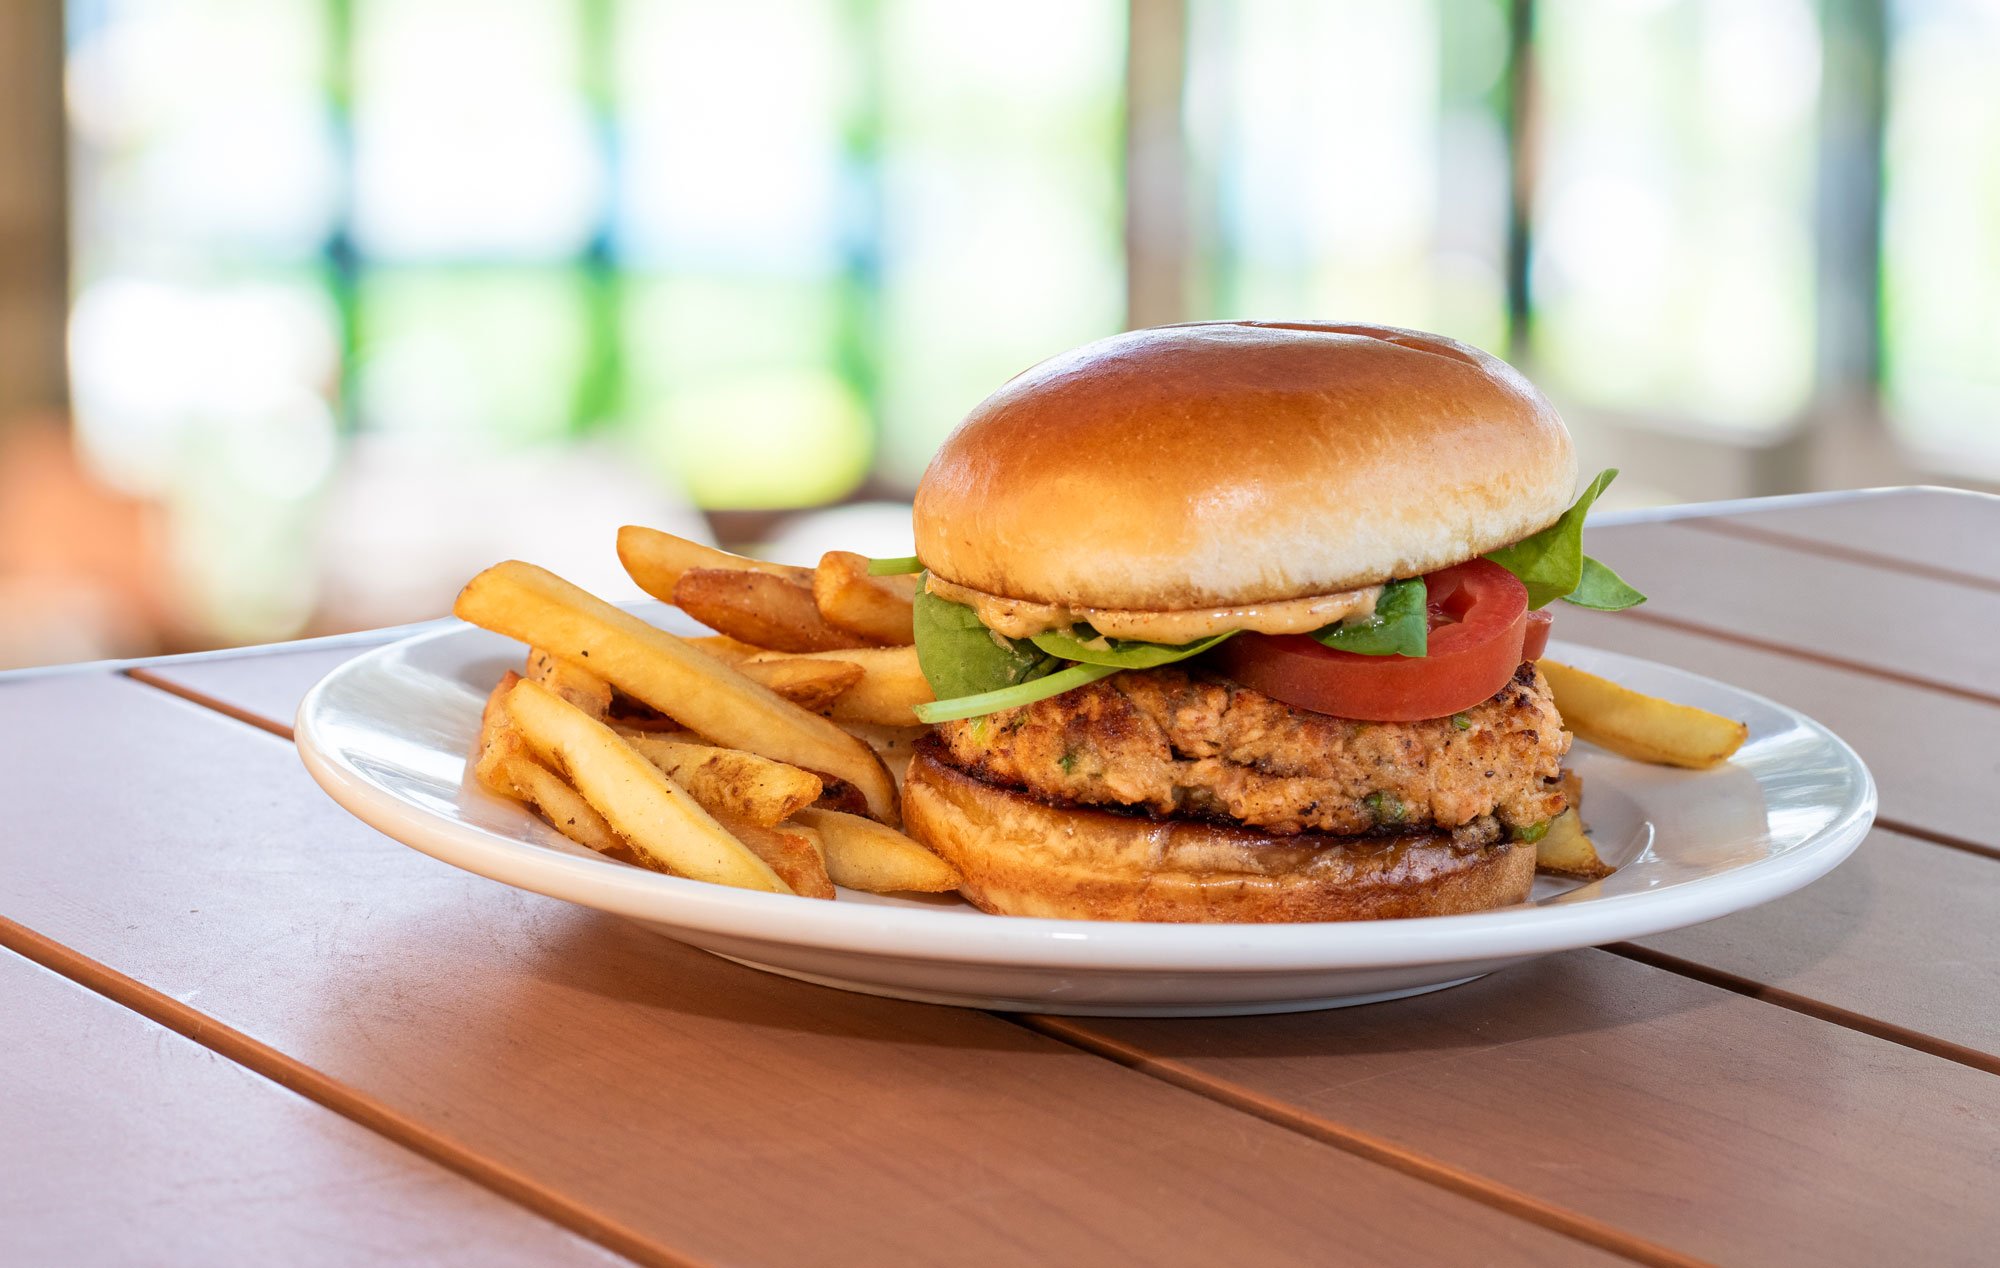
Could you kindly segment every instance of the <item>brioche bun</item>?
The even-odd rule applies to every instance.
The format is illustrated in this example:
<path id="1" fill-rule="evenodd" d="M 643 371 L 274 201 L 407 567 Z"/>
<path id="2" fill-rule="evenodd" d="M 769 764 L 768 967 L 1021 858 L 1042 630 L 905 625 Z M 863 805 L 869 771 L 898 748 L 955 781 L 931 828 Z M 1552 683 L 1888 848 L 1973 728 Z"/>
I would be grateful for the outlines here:
<path id="1" fill-rule="evenodd" d="M 961 871 L 961 894 L 990 913 L 1077 919 L 1177 922 L 1275 922 L 1338 921 L 1467 913 L 1526 900 L 1535 874 L 1535 846 L 1502 838 L 1483 845 L 1456 844 L 1448 832 L 1363 837 L 1283 836 L 1211 822 L 1124 814 L 1051 803 L 979 780 L 944 761 L 935 740 L 925 740 L 910 763 L 903 792 L 905 829 Z"/>
<path id="2" fill-rule="evenodd" d="M 1478 349 L 1438 336 L 1383 326 L 1306 323 L 1217 322 L 1138 330 L 1098 341 L 1031 367 L 976 407 L 944 443 L 919 484 L 914 519 L 917 555 L 934 576 L 989 594 L 1044 603 L 1164 611 L 1258 603 L 1335 593 L 1444 568 L 1518 540 L 1553 523 L 1571 501 L 1577 470 L 1570 437 L 1548 401 L 1508 364 Z"/>

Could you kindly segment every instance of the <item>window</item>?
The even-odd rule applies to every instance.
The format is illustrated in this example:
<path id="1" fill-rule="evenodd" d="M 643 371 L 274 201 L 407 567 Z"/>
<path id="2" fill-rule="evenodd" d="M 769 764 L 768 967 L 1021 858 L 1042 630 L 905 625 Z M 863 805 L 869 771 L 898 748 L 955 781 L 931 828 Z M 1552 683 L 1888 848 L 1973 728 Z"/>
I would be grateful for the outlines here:
<path id="1" fill-rule="evenodd" d="M 1976 463 L 1991 478 L 2000 478 L 2000 79 L 2000 4 L 1992 0 L 1906 0 L 1892 6 L 1894 41 L 1889 65 L 1883 280 L 1886 386 L 1894 423 L 1903 437 L 1945 464 Z"/>
<path id="2" fill-rule="evenodd" d="M 1031 0 L 1000 7 L 916 0 L 69 0 L 68 104 L 74 140 L 72 372 L 79 441 L 110 479 L 166 500 L 217 611 L 258 608 L 268 635 L 310 607 L 301 554 L 342 449 L 368 439 L 501 450 L 591 440 L 641 476 L 712 509 L 801 507 L 910 489 L 939 438 L 986 392 L 1032 362 L 1125 325 L 1127 298 L 1166 275 L 1165 302 L 1134 302 L 1147 321 L 1254 315 L 1377 320 L 1436 329 L 1522 359 L 1585 433 L 1673 434 L 1739 450 L 1776 449 L 1858 380 L 1907 449 L 2000 468 L 2000 0 L 1885 0 L 1816 5 L 1804 0 Z"/>

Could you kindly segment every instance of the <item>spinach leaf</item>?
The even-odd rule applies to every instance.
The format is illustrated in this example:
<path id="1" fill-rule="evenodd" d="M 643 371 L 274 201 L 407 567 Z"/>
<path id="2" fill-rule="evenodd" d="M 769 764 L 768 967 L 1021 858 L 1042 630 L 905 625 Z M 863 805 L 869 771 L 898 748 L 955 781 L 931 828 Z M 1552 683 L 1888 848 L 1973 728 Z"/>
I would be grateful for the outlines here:
<path id="1" fill-rule="evenodd" d="M 1426 654 L 1429 619 L 1426 586 L 1421 576 L 1388 582 L 1377 602 L 1374 615 L 1367 621 L 1350 624 L 1332 624 L 1312 633 L 1311 637 L 1329 648 L 1365 655 L 1400 655 L 1423 658 Z"/>
<path id="2" fill-rule="evenodd" d="M 913 711 L 920 721 L 929 724 L 984 715 L 1055 696 L 1122 671 L 1117 666 L 1073 664 L 1059 670 L 1019 684 L 981 693 L 953 698 L 942 698 L 936 702 L 915 706 Z"/>
<path id="3" fill-rule="evenodd" d="M 1208 650 L 1231 636 L 1233 631 L 1181 645 L 1171 645 L 1132 640 L 1116 640 L 1102 637 L 1087 626 L 1075 626 L 1069 631 L 1052 631 L 1032 636 L 1031 640 L 1038 649 L 1064 660 L 1121 669 L 1147 669 L 1186 659 Z"/>
<path id="4" fill-rule="evenodd" d="M 970 607 L 944 600 L 920 588 L 914 600 L 915 643 L 920 667 L 935 696 L 941 701 L 976 695 L 1019 684 L 1054 673 L 1062 664 L 1027 641 L 1007 639 L 984 626 Z"/>
<path id="5" fill-rule="evenodd" d="M 917 556 L 869 559 L 867 571 L 870 576 L 908 575 L 923 571 L 923 567 Z"/>
<path id="6" fill-rule="evenodd" d="M 1581 538 L 1584 521 L 1592 504 L 1619 472 L 1608 468 L 1598 474 L 1568 510 L 1552 525 L 1530 537 L 1484 556 L 1513 572 L 1528 587 L 1530 608 L 1538 609 L 1577 590 L 1583 579 L 1584 561 Z"/>
<path id="7" fill-rule="evenodd" d="M 1578 606 L 1605 611 L 1618 611 L 1635 606 L 1646 601 L 1646 597 L 1624 581 L 1611 569 L 1599 561 L 1586 555 L 1583 559 L 1582 575 L 1579 586 L 1571 593 L 1563 596 L 1565 601 Z"/>

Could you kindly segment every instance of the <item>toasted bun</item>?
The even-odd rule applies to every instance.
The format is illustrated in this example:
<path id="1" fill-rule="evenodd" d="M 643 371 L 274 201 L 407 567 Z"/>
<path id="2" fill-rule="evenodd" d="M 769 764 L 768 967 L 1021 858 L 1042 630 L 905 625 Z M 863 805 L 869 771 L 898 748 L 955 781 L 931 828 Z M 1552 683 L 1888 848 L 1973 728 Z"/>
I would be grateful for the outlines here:
<path id="1" fill-rule="evenodd" d="M 1572 498 L 1577 468 L 1569 435 L 1547 400 L 1510 366 L 1483 351 L 1439 336 L 1380 326 L 1228 322 L 1158 327 L 1103 339 L 1034 366 L 988 397 L 947 439 L 924 475 L 915 499 L 916 553 L 935 575 L 989 594 L 1048 603 L 1153 610 L 1200 608 L 1330 594 L 1455 564 L 1522 538 L 1553 523 Z"/>
<path id="2" fill-rule="evenodd" d="M 1000 914 L 1081 919 L 1181 922 L 1309 922 L 1459 914 L 1524 902 L 1534 878 L 1535 846 L 1503 841 L 1484 847 L 1457 846 L 1443 832 L 1386 837 L 1276 836 L 1247 829 L 1192 821 L 1131 816 L 1050 803 L 988 784 L 948 764 L 928 745 L 921 745 L 906 774 L 903 809 L 906 830 L 962 872 L 961 894 L 984 911 Z"/>

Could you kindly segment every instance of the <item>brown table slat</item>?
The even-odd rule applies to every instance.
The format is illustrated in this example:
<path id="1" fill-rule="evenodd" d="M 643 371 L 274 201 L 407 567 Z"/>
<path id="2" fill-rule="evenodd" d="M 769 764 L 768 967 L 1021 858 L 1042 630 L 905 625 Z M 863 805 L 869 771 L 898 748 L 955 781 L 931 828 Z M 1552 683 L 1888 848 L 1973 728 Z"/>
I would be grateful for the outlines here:
<path id="1" fill-rule="evenodd" d="M 1627 617 L 1637 621 L 1673 620 L 1764 643 L 1779 651 L 1804 653 L 1870 672 L 1867 683 L 1897 676 L 2000 702 L 2000 640 L 1985 633 L 2000 628 L 2000 593 L 1705 531 L 1680 521 L 1594 529 L 1588 547 L 1649 596 L 1650 602 Z"/>
<path id="2" fill-rule="evenodd" d="M 0 954 L 0 1243 L 0 1262 L 16 1265 L 246 1264 L 329 1265 L 390 1264 L 542 1265 L 626 1262 L 462 1178 L 9 951 Z"/>
<path id="3" fill-rule="evenodd" d="M 1352 1262 L 1592 1262 L 1602 1256 L 1584 1243 L 982 1014 L 851 995 L 740 969 L 612 918 L 489 883 L 420 856 L 351 820 L 309 784 L 293 753 L 277 739 L 130 680 L 110 677 L 25 681 L 0 688 L 0 716 L 43 720 L 40 734 L 0 724 L 0 749 L 19 786 L 61 791 L 19 804 L 0 843 L 0 914 L 144 984 L 139 1005 L 190 1026 L 231 1057 L 271 1065 L 298 1087 L 629 1253 L 744 1262 L 915 1262 L 945 1256 L 962 1263 L 1321 1261 L 1332 1243 Z"/>
<path id="4" fill-rule="evenodd" d="M 1364 1133 L 1389 1148 L 1420 1151 L 1478 1173 L 1505 1175 L 1535 1196 L 1589 1213 L 1686 1253 L 1738 1264 L 1986 1263 L 2000 1234 L 2000 1211 L 1987 1190 L 2000 1143 L 2000 1081 L 1982 1072 L 1602 952 L 1584 951 L 1546 958 L 1455 989 L 1378 1007 L 1270 1018 L 1172 1022 L 1046 1018 L 1043 1025 L 1123 1058 L 1303 1125 Z"/>
<path id="5" fill-rule="evenodd" d="M 2000 1074 L 2000 921 L 2000 863 L 1878 829 L 1842 867 L 1808 888 L 1759 908 L 1680 931 L 1641 940 L 1638 945 L 1838 1013 L 1854 1014 L 1854 1024 L 1880 1023 L 1914 1033 L 1889 1037 L 1936 1050 Z"/>
<path id="6" fill-rule="evenodd" d="M 1888 566 L 1939 570 L 2000 585 L 2000 497 L 1961 490 L 1935 489 L 1901 489 L 1818 504 L 1753 510 L 1703 522 L 1712 527 L 1781 535 L 1777 539 L 1809 549 L 1848 551 L 1884 562 Z"/>
<path id="7" fill-rule="evenodd" d="M 1563 605 L 1556 615 L 1555 637 L 1652 659 L 1744 687 L 1806 713 L 1840 734 L 1868 764 L 1877 781 L 1882 817 L 1894 823 L 2000 850 L 2000 819 L 1976 790 L 2000 787 L 2000 707 L 1945 693 L 1862 677 L 1835 667 L 1670 628 L 1622 614 L 1601 614 Z"/>

